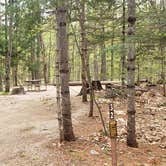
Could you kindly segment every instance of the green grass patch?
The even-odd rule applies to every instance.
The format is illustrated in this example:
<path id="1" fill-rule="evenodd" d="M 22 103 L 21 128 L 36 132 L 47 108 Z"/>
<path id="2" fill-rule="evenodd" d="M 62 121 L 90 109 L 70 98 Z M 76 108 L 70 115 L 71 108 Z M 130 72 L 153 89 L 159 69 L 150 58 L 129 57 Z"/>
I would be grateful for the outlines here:
<path id="1" fill-rule="evenodd" d="M 8 95 L 10 93 L 8 92 L 2 91 L 4 92 L 0 92 L 0 95 Z"/>

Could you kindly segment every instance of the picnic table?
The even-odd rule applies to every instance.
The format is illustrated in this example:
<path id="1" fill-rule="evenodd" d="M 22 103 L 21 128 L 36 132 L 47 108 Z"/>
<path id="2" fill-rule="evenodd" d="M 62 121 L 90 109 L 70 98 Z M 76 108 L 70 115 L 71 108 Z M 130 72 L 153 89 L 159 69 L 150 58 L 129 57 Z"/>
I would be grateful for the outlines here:
<path id="1" fill-rule="evenodd" d="M 40 91 L 41 81 L 40 79 L 35 79 L 37 80 L 29 80 L 25 81 L 25 82 L 27 86 L 27 90 L 30 91 L 31 89 L 31 92 L 34 88 L 34 91 Z"/>

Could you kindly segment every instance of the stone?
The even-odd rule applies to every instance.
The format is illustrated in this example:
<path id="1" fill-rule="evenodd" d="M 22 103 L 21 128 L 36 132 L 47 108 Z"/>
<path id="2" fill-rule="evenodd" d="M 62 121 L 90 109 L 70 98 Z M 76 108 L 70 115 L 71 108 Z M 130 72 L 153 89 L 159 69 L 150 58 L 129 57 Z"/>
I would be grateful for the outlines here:
<path id="1" fill-rule="evenodd" d="M 162 149 L 166 149 L 166 144 L 163 143 L 158 146 Z"/>
<path id="2" fill-rule="evenodd" d="M 123 128 L 121 128 L 120 130 L 119 128 L 118 135 L 124 136 L 125 135 L 127 135 L 127 131 Z"/>
<path id="3" fill-rule="evenodd" d="M 99 152 L 98 152 L 94 150 L 90 150 L 90 154 L 95 155 L 99 155 Z"/>
<path id="4" fill-rule="evenodd" d="M 124 162 L 122 162 L 118 165 L 121 166 L 125 166 Z"/>

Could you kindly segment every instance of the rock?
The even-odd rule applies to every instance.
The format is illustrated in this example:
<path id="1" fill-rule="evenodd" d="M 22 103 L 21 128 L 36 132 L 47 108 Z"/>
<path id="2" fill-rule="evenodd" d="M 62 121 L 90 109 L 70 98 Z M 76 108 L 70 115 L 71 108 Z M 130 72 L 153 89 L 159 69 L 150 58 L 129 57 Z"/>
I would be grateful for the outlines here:
<path id="1" fill-rule="evenodd" d="M 166 149 L 166 144 L 163 143 L 158 146 L 162 149 Z"/>
<path id="2" fill-rule="evenodd" d="M 140 91 L 136 91 L 136 96 L 141 96 L 142 94 L 142 92 Z"/>
<path id="3" fill-rule="evenodd" d="M 137 135 L 137 139 L 141 139 L 142 137 L 142 133 L 141 132 L 137 132 L 136 135 Z"/>
<path id="4" fill-rule="evenodd" d="M 151 111 L 151 115 L 155 115 L 156 111 L 157 110 L 152 109 Z"/>
<path id="5" fill-rule="evenodd" d="M 20 86 L 16 86 L 18 87 L 13 87 L 11 93 L 11 95 L 24 94 L 25 94 L 25 92 L 24 87 Z"/>
<path id="6" fill-rule="evenodd" d="M 123 135 L 122 136 L 127 135 L 127 131 L 123 128 L 121 128 L 120 130 L 119 128 L 118 135 L 121 135 L 119 136 Z"/>
<path id="7" fill-rule="evenodd" d="M 161 138 L 156 134 L 158 133 L 153 133 L 153 135 L 147 134 L 145 137 L 146 140 L 150 143 L 154 144 L 160 141 Z"/>
<path id="8" fill-rule="evenodd" d="M 148 128 L 152 131 L 155 131 L 156 130 L 156 126 L 153 125 Z"/>
<path id="9" fill-rule="evenodd" d="M 94 150 L 90 150 L 90 154 L 95 155 L 99 155 L 99 152 L 98 152 Z"/>
<path id="10" fill-rule="evenodd" d="M 127 121 L 123 118 L 118 118 L 117 121 L 118 127 L 123 127 L 127 126 Z"/>
<path id="11" fill-rule="evenodd" d="M 125 166 L 124 162 L 122 162 L 118 165 L 121 166 Z"/>
<path id="12" fill-rule="evenodd" d="M 126 114 L 124 110 L 117 110 L 114 112 L 118 115 L 125 115 Z"/>

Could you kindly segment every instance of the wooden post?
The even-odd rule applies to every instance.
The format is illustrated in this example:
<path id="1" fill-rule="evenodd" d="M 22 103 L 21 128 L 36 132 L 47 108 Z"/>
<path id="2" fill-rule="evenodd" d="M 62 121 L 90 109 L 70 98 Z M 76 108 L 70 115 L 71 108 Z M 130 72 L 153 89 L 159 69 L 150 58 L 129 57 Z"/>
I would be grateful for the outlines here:
<path id="1" fill-rule="evenodd" d="M 117 166 L 117 154 L 116 147 L 117 131 L 117 122 L 114 118 L 114 110 L 113 103 L 110 103 L 109 106 L 109 116 L 110 120 L 109 125 L 110 133 L 111 143 L 112 159 L 112 166 Z"/>

